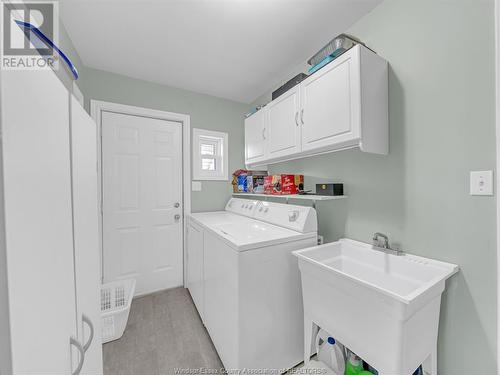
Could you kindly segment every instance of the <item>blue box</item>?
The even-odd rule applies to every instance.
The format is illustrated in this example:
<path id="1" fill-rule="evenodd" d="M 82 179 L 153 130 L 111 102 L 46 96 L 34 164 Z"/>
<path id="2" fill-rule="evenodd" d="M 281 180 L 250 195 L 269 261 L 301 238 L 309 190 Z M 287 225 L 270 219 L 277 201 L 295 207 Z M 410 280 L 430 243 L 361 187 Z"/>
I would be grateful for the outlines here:
<path id="1" fill-rule="evenodd" d="M 247 193 L 248 191 L 248 185 L 247 176 L 246 174 L 242 174 L 237 177 L 237 184 L 238 192 L 243 192 Z"/>

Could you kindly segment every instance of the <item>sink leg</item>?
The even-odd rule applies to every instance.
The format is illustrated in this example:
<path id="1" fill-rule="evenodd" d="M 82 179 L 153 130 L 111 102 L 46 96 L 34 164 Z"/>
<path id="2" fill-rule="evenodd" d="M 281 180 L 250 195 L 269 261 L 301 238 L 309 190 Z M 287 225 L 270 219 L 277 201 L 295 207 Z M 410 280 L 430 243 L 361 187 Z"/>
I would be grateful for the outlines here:
<path id="1" fill-rule="evenodd" d="M 431 355 L 431 375 L 437 375 L 438 368 L 437 365 L 437 346 L 436 346 L 433 351 Z"/>
<path id="2" fill-rule="evenodd" d="M 423 366 L 424 375 L 437 375 L 437 345 L 424 363 Z"/>
<path id="3" fill-rule="evenodd" d="M 306 365 L 310 362 L 311 350 L 312 343 L 313 329 L 314 322 L 310 319 L 305 315 L 304 316 L 304 365 Z"/>

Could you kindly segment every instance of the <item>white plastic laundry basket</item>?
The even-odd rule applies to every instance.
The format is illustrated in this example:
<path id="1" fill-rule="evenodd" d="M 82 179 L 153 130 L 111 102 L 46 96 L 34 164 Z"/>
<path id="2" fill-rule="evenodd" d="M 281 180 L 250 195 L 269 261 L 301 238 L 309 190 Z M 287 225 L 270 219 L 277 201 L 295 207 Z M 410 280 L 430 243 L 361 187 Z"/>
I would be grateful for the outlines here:
<path id="1" fill-rule="evenodd" d="M 101 308 L 102 330 L 102 342 L 104 343 L 119 339 L 123 334 L 127 324 L 132 300 L 135 292 L 136 281 L 133 278 L 128 280 L 122 280 L 101 285 Z"/>

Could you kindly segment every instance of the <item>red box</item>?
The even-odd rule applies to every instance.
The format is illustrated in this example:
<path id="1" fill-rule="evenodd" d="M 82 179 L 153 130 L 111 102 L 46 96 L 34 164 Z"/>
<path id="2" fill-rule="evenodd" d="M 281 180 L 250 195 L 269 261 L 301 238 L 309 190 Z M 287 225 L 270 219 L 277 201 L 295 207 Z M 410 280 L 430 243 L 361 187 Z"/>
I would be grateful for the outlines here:
<path id="1" fill-rule="evenodd" d="M 273 194 L 273 178 L 274 176 L 270 175 L 272 176 L 265 176 L 264 179 L 264 193 L 267 194 Z"/>
<path id="2" fill-rule="evenodd" d="M 283 174 L 279 175 L 266 176 L 264 180 L 264 190 L 265 194 L 278 195 L 283 195 L 298 194 L 299 190 L 303 190 L 304 179 L 303 175 Z"/>
<path id="3" fill-rule="evenodd" d="M 281 175 L 281 194 L 287 195 L 288 194 L 298 194 L 299 190 L 303 190 L 304 180 L 304 176 L 302 175 Z"/>

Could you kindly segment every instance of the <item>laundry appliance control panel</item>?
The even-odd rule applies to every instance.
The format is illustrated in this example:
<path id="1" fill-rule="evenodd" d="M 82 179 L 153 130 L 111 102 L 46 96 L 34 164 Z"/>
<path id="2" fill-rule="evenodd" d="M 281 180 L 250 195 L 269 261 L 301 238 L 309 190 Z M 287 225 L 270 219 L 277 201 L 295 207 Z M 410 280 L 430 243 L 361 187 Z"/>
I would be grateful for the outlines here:
<path id="1" fill-rule="evenodd" d="M 315 208 L 309 207 L 271 202 L 258 201 L 238 198 L 233 198 L 226 204 L 226 211 L 253 218 L 262 221 L 304 233 L 313 232 L 317 232 L 317 220 Z"/>

